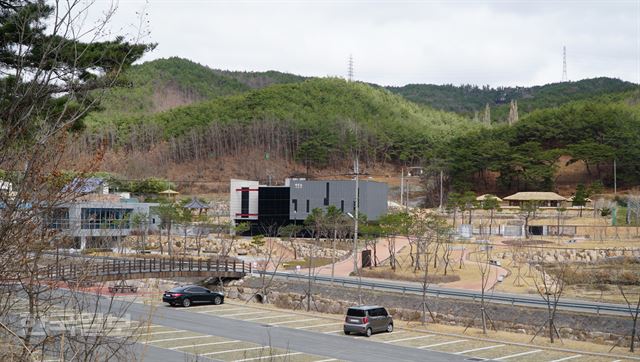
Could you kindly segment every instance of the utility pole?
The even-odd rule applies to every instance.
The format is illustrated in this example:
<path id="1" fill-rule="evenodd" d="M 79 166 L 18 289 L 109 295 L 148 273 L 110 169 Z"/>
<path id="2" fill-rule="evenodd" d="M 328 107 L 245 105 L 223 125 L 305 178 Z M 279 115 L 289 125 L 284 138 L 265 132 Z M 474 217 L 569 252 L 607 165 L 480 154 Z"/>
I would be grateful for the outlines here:
<path id="1" fill-rule="evenodd" d="M 440 170 L 440 196 L 439 209 L 441 212 L 443 205 L 443 170 Z"/>
<path id="2" fill-rule="evenodd" d="M 353 81 L 353 73 L 354 75 L 353 67 L 354 63 L 353 62 L 353 58 L 351 54 L 350 54 L 349 58 L 348 67 L 348 81 L 351 82 Z"/>
<path id="3" fill-rule="evenodd" d="M 354 220 L 354 243 L 353 247 L 354 253 L 354 273 L 358 274 L 358 248 L 357 250 L 358 242 L 359 204 L 359 159 L 356 153 L 356 158 L 354 163 L 355 179 L 355 197 Z"/>
<path id="4" fill-rule="evenodd" d="M 409 180 L 407 180 L 406 189 L 406 193 L 405 208 L 405 212 L 408 213 L 409 211 L 409 205 L 408 207 L 409 201 L 409 189 L 410 185 Z"/>
<path id="5" fill-rule="evenodd" d="M 613 168 L 614 174 L 614 197 L 617 193 L 617 170 L 616 159 L 614 158 Z"/>
<path id="6" fill-rule="evenodd" d="M 400 206 L 402 207 L 404 204 L 404 166 L 402 169 L 401 176 L 400 195 Z"/>

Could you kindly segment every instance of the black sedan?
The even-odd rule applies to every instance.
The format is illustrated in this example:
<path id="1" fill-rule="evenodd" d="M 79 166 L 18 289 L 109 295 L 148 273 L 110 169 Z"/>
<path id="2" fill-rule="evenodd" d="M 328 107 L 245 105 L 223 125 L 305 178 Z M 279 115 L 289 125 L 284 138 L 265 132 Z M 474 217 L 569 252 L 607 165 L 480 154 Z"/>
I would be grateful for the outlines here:
<path id="1" fill-rule="evenodd" d="M 181 305 L 185 307 L 188 307 L 195 303 L 212 303 L 216 305 L 222 304 L 224 301 L 224 295 L 221 293 L 212 291 L 203 287 L 192 285 L 176 287 L 168 291 L 165 291 L 163 297 L 163 302 L 168 303 L 172 306 Z"/>

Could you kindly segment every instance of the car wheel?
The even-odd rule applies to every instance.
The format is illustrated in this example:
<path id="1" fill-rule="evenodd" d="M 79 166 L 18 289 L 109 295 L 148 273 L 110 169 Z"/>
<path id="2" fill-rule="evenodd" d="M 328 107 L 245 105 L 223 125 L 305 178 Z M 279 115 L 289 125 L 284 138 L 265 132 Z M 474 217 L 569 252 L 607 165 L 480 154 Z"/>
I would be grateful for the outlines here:
<path id="1" fill-rule="evenodd" d="M 176 305 L 176 304 L 172 302 L 173 303 L 169 303 L 169 304 L 171 307 L 175 307 Z"/>
<path id="2" fill-rule="evenodd" d="M 387 332 L 389 333 L 393 332 L 393 328 L 394 328 L 392 323 L 389 323 L 386 329 Z"/>
<path id="3" fill-rule="evenodd" d="M 370 337 L 372 334 L 372 330 L 371 328 L 367 328 L 365 333 L 366 337 Z"/>
<path id="4" fill-rule="evenodd" d="M 219 305 L 222 304 L 222 297 L 218 296 L 215 296 L 213 300 L 213 304 L 215 305 Z"/>
<path id="5" fill-rule="evenodd" d="M 182 305 L 185 307 L 189 307 L 191 304 L 191 300 L 189 298 L 185 298 L 184 300 L 183 298 Z"/>
<path id="6" fill-rule="evenodd" d="M 344 333 L 346 335 L 350 335 L 350 332 L 345 330 Z"/>

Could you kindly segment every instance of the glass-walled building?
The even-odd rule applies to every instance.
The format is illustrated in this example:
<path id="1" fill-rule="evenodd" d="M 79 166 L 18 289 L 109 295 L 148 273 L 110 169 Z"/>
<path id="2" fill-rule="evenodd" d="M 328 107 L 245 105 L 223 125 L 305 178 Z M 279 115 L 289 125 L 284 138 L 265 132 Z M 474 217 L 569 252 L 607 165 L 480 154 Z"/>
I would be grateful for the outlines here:
<path id="1" fill-rule="evenodd" d="M 130 235 L 134 230 L 150 232 L 158 230 L 160 221 L 158 216 L 153 214 L 153 207 L 158 204 L 133 202 L 97 201 L 81 201 L 63 205 L 52 210 L 44 218 L 46 227 L 51 230 L 59 230 L 64 237 L 72 240 L 70 247 L 79 249 L 92 248 L 115 248 L 122 239 Z M 141 214 L 144 221 L 134 226 L 131 221 L 134 214 Z"/>

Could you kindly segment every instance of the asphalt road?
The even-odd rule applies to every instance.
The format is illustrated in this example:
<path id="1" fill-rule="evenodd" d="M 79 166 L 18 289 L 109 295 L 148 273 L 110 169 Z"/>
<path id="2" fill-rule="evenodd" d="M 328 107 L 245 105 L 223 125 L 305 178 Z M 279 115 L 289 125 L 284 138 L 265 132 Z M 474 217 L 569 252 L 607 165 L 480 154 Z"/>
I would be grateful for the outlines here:
<path id="1" fill-rule="evenodd" d="M 557 310 L 562 310 L 587 313 L 629 316 L 629 311 L 627 306 L 623 304 L 604 303 L 566 298 L 560 298 Z M 486 298 L 489 302 L 494 303 L 537 308 L 547 308 L 546 302 L 538 295 L 527 295 L 487 291 Z M 395 292 L 403 292 L 403 287 L 406 293 L 421 294 L 423 289 L 421 283 L 392 280 L 387 280 L 368 278 L 361 278 L 363 285 L 369 290 L 373 284 L 376 290 L 387 290 Z M 438 296 L 471 300 L 479 300 L 481 292 L 460 289 L 446 288 L 429 285 L 427 292 L 430 296 Z M 347 287 L 357 288 L 359 282 L 357 277 L 335 277 L 335 284 Z M 308 276 L 304 274 L 285 272 L 276 272 L 276 278 L 298 280 L 307 280 Z M 330 277 L 321 275 L 313 277 L 319 283 L 330 284 Z M 342 280 L 347 281 L 343 285 Z"/>
<path id="2" fill-rule="evenodd" d="M 155 308 L 151 306 L 135 303 L 115 301 L 112 309 L 125 308 L 132 319 L 147 320 L 149 314 L 151 323 L 178 329 L 250 342 L 283 349 L 351 361 L 388 361 L 392 360 L 413 361 L 465 361 L 469 357 L 374 342 L 337 335 L 332 335 L 312 332 L 224 318 L 185 311 L 181 309 L 162 306 Z M 162 352 L 155 348 L 149 348 L 144 356 L 144 360 L 151 361 L 166 361 L 189 360 L 189 356 L 173 351 Z M 105 298 L 102 303 L 105 308 L 108 302 Z"/>

